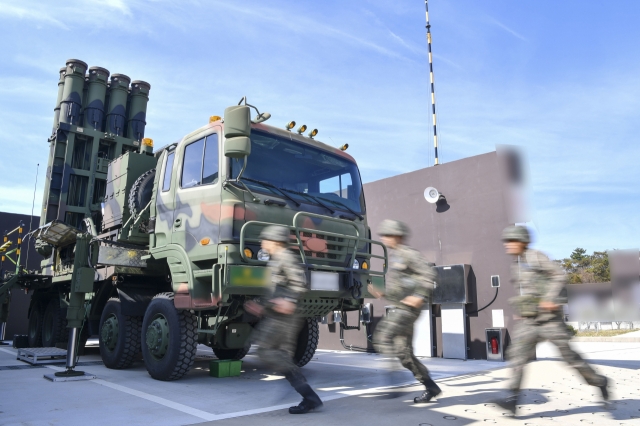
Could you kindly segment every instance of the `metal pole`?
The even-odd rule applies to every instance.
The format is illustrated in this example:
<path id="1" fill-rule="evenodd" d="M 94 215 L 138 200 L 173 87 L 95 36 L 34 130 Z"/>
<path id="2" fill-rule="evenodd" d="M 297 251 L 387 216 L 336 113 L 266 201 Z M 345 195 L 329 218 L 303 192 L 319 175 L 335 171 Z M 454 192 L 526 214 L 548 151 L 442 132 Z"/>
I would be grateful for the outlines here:
<path id="1" fill-rule="evenodd" d="M 434 148 L 435 152 L 435 160 L 434 165 L 439 165 L 437 136 L 436 117 L 435 95 L 434 84 L 434 77 L 432 55 L 432 42 L 428 10 L 428 0 L 425 0 L 426 20 L 427 37 L 428 49 L 428 55 L 430 71 L 430 89 L 432 109 L 433 125 Z"/>

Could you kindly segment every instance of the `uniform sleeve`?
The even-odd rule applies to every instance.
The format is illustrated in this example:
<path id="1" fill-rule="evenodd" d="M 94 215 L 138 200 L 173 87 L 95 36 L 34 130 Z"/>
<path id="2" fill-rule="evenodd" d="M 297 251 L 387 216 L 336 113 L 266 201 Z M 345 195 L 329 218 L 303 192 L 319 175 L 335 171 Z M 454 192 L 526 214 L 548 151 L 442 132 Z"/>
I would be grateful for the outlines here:
<path id="1" fill-rule="evenodd" d="M 546 286 L 545 290 L 541 296 L 541 301 L 545 301 L 552 302 L 556 304 L 567 304 L 565 284 L 566 286 L 566 278 L 564 273 L 556 263 L 552 261 L 543 253 L 537 251 L 533 251 L 527 254 L 527 262 L 531 265 L 535 265 L 537 272 L 543 274 L 546 279 Z M 534 259 L 529 259 L 530 256 Z"/>
<path id="2" fill-rule="evenodd" d="M 425 298 L 430 297 L 433 291 L 436 277 L 436 269 L 429 265 L 425 258 L 417 251 L 411 250 L 410 262 L 411 268 L 415 275 L 414 278 L 417 281 L 414 295 Z"/>
<path id="3" fill-rule="evenodd" d="M 281 270 L 286 278 L 286 287 L 284 297 L 286 300 L 297 303 L 299 298 L 305 293 L 307 292 L 306 278 L 303 270 L 296 261 L 296 259 L 289 252 L 285 252 L 281 264 Z"/>

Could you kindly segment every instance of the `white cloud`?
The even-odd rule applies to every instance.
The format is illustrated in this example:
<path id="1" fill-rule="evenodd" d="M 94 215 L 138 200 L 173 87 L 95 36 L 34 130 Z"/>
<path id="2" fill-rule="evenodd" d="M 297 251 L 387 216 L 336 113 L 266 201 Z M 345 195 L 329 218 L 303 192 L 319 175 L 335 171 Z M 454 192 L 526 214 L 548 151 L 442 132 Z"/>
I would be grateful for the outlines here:
<path id="1" fill-rule="evenodd" d="M 523 41 L 528 41 L 528 39 L 514 30 L 492 17 L 488 17 L 488 22 L 489 22 L 505 31 L 515 37 Z"/>
<path id="2" fill-rule="evenodd" d="M 9 3 L 9 1 L 5 0 L 0 2 L 0 17 L 16 18 L 21 20 L 32 21 L 43 23 L 47 23 L 59 28 L 66 30 L 69 29 L 64 23 L 57 19 L 45 9 L 37 7 L 19 7 Z"/>

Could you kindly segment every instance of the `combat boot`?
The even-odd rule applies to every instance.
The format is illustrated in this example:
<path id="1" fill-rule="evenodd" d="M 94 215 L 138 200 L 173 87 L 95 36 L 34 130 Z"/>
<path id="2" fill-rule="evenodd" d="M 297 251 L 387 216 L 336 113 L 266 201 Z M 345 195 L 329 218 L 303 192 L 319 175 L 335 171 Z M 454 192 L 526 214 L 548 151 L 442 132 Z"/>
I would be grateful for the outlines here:
<path id="1" fill-rule="evenodd" d="M 289 408 L 289 414 L 304 414 L 314 410 L 319 410 L 323 407 L 323 403 L 318 396 L 312 389 L 308 384 L 303 384 L 295 388 L 297 392 L 303 396 L 303 400 L 301 402 L 298 406 L 294 406 Z"/>
<path id="2" fill-rule="evenodd" d="M 490 402 L 493 403 L 501 407 L 502 408 L 507 410 L 514 415 L 516 414 L 516 407 L 518 400 L 518 394 L 513 394 L 503 399 L 497 399 Z"/>
<path id="3" fill-rule="evenodd" d="M 414 398 L 414 403 L 424 403 L 428 402 L 433 398 L 440 394 L 441 390 L 433 380 L 430 378 L 424 382 L 426 389 L 421 396 Z"/>
<path id="4" fill-rule="evenodd" d="M 606 403 L 609 399 L 609 395 L 607 387 L 608 385 L 608 378 L 604 376 L 603 377 L 605 382 L 604 383 L 602 386 L 598 386 L 602 394 L 603 399 Z"/>

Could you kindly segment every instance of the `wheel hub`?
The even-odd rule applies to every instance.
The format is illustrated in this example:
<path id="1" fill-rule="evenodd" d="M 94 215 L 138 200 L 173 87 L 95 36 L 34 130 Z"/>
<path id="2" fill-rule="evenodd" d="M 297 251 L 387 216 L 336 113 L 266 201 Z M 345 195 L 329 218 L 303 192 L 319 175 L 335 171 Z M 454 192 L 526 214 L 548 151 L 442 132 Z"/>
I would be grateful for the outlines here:
<path id="1" fill-rule="evenodd" d="M 101 339 L 104 344 L 109 350 L 113 350 L 116 346 L 118 340 L 119 330 L 119 326 L 117 317 L 112 313 L 105 321 L 102 326 L 101 335 Z"/>
<path id="2" fill-rule="evenodd" d="M 146 332 L 146 345 L 152 355 L 156 358 L 162 358 L 167 352 L 169 344 L 169 327 L 167 319 L 162 314 L 158 314 L 149 325 Z"/>

